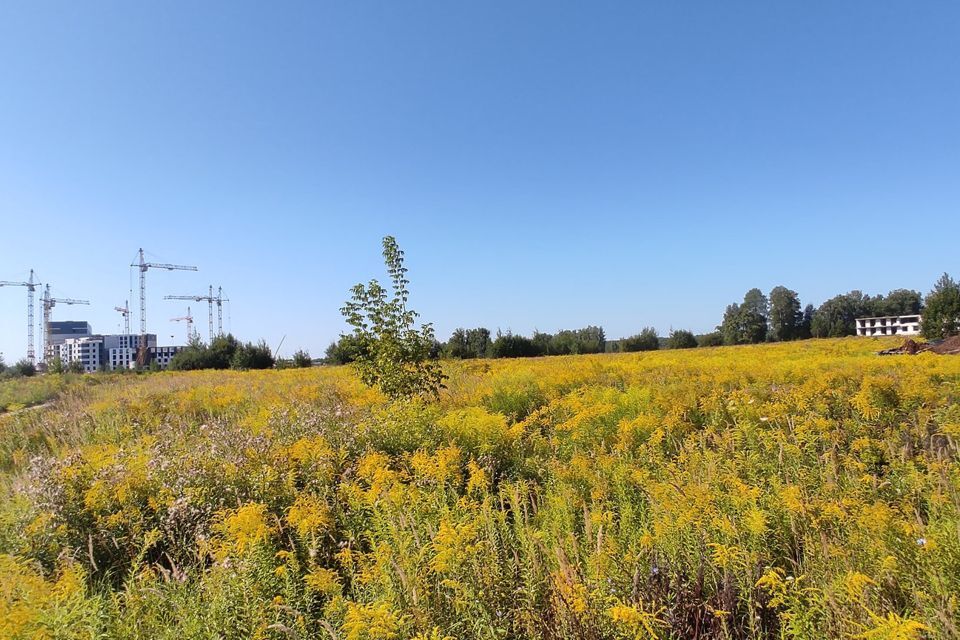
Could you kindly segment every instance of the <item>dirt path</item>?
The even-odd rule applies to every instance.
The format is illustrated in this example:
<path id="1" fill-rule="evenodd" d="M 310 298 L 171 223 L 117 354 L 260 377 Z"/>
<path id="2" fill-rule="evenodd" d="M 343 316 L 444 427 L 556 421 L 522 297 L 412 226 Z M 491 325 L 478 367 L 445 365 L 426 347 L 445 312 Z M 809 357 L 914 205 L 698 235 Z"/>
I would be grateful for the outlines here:
<path id="1" fill-rule="evenodd" d="M 43 409 L 52 405 L 54 401 L 53 400 L 49 400 L 40 404 L 28 406 L 12 411 L 4 411 L 0 416 L 10 416 L 19 414 L 24 412 Z"/>

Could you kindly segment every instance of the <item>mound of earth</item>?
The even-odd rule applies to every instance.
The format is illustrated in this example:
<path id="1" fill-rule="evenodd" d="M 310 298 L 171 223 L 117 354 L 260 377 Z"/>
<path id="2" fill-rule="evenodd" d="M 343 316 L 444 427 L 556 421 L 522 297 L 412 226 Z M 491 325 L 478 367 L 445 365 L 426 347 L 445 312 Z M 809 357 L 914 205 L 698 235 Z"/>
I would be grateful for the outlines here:
<path id="1" fill-rule="evenodd" d="M 931 345 L 928 350 L 941 355 L 956 355 L 960 354 L 960 335 L 950 337 L 937 344 Z"/>
<path id="2" fill-rule="evenodd" d="M 915 355 L 919 353 L 928 351 L 940 355 L 960 355 L 960 335 L 950 337 L 944 340 L 928 343 L 919 343 L 911 339 L 907 339 L 901 346 L 880 351 L 878 355 Z"/>

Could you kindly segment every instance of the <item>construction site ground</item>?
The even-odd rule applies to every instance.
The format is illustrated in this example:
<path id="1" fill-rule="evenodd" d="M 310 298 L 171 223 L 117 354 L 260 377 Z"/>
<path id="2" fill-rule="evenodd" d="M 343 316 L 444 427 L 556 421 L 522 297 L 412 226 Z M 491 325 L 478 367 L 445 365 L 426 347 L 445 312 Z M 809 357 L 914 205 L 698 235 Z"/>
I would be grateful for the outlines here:
<path id="1" fill-rule="evenodd" d="M 960 355 L 960 336 L 953 336 L 945 339 L 927 342 L 918 342 L 908 338 L 901 346 L 885 350 L 879 352 L 880 355 L 915 355 L 919 353 L 928 352 L 940 355 Z"/>

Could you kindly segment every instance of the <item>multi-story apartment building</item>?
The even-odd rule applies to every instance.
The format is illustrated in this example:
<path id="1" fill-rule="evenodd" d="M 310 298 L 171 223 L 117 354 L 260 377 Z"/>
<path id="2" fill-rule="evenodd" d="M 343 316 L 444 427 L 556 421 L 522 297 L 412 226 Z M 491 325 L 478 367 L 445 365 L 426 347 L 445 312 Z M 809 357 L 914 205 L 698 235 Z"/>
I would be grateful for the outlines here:
<path id="1" fill-rule="evenodd" d="M 58 357 L 66 367 L 75 362 L 79 362 L 84 372 L 94 372 L 102 369 L 110 371 L 136 368 L 138 351 L 141 344 L 141 335 L 92 335 L 83 337 L 65 339 L 62 344 L 57 345 L 54 357 Z M 161 369 L 166 369 L 174 355 L 184 348 L 179 346 L 158 347 L 156 334 L 147 334 L 144 341 L 147 351 L 147 367 L 154 363 Z"/>
<path id="2" fill-rule="evenodd" d="M 97 371 L 101 369 L 102 336 L 86 336 L 75 338 L 67 338 L 53 347 L 55 355 L 65 365 L 76 362 L 80 363 L 83 371 L 88 373 Z"/>
<path id="3" fill-rule="evenodd" d="M 860 318 L 856 319 L 856 335 L 861 336 L 872 336 L 903 335 L 910 336 L 919 334 L 921 329 L 921 314 L 911 315 L 878 317 Z"/>
<path id="4" fill-rule="evenodd" d="M 51 321 L 49 324 L 49 333 L 44 353 L 44 359 L 49 360 L 59 355 L 59 348 L 66 339 L 88 337 L 92 335 L 92 327 L 87 321 Z"/>
<path id="5" fill-rule="evenodd" d="M 141 335 L 105 335 L 104 340 L 105 359 L 109 370 L 126 369 L 136 368 L 137 355 L 141 342 Z M 148 350 L 148 355 L 152 349 L 157 349 L 157 334 L 145 334 L 145 344 Z"/>

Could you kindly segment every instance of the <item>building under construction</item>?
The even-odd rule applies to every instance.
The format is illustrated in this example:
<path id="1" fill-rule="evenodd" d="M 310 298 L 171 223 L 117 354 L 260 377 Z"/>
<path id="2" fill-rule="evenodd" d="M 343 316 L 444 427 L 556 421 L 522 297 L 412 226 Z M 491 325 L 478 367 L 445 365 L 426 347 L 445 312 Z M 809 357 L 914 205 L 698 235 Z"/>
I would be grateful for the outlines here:
<path id="1" fill-rule="evenodd" d="M 59 354 L 59 348 L 67 339 L 88 337 L 93 333 L 91 325 L 85 321 L 77 321 L 70 320 L 66 321 L 52 321 L 48 322 L 44 330 L 45 350 L 43 354 L 43 360 L 49 360 Z"/>
<path id="2" fill-rule="evenodd" d="M 94 334 L 90 323 L 83 321 L 53 321 L 51 316 L 55 307 L 61 305 L 90 305 L 88 300 L 53 297 L 49 283 L 41 285 L 34 270 L 30 270 L 28 279 L 21 281 L 0 280 L 0 287 L 24 287 L 27 293 L 27 361 L 36 365 L 37 355 L 43 358 L 42 368 L 58 359 L 65 364 L 79 363 L 85 371 L 108 370 L 156 366 L 166 368 L 172 358 L 183 346 L 158 347 L 156 334 L 147 334 L 146 307 L 146 274 L 149 269 L 172 271 L 197 271 L 198 267 L 148 261 L 142 247 L 129 267 L 139 270 L 139 300 L 140 306 L 139 333 L 135 335 L 131 332 L 131 311 L 128 299 L 122 307 L 117 306 L 113 309 L 123 315 L 124 333 L 108 335 Z M 208 302 L 208 328 L 210 341 L 223 333 L 223 303 L 228 301 L 220 287 L 215 290 L 211 284 L 206 294 L 183 296 L 166 296 L 166 299 Z M 36 293 L 43 286 L 40 302 L 42 309 L 42 320 L 40 324 L 41 346 L 36 352 L 34 338 Z M 170 319 L 176 322 L 187 321 L 187 343 L 198 339 L 194 327 L 194 318 L 188 306 L 186 316 Z M 216 326 L 214 322 L 214 307 L 216 307 Z"/>
<path id="3" fill-rule="evenodd" d="M 48 363 L 58 358 L 65 367 L 77 362 L 84 372 L 109 371 L 134 369 L 143 364 L 137 361 L 141 351 L 146 354 L 146 366 L 167 369 L 174 355 L 185 347 L 179 346 L 158 346 L 156 334 L 134 335 L 121 335 L 113 334 L 101 335 L 91 334 L 66 338 L 53 347 L 48 355 Z"/>

